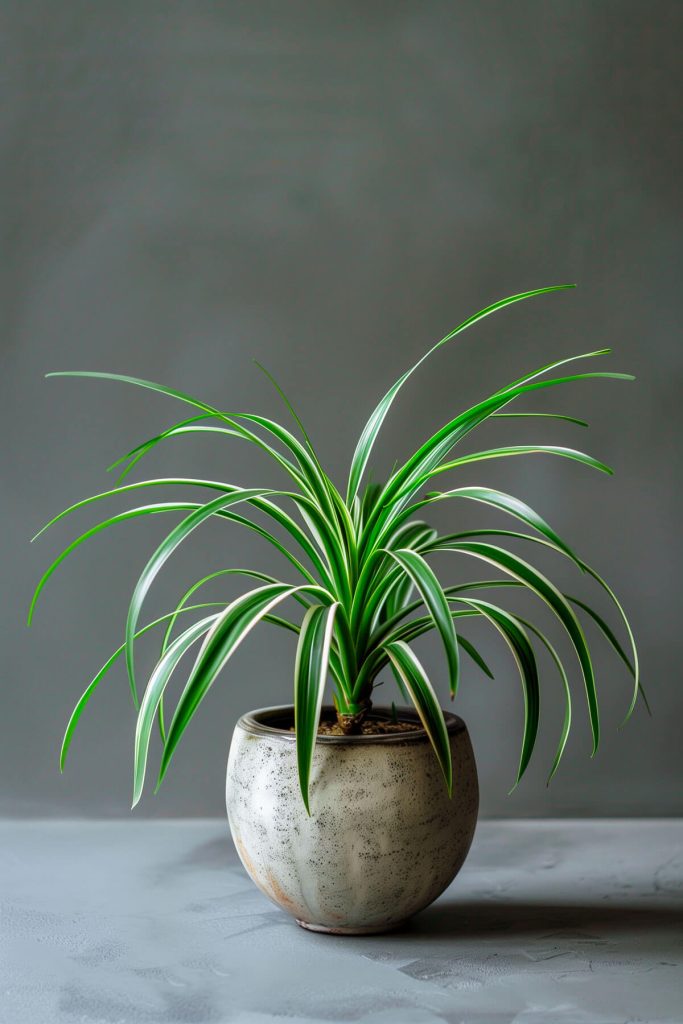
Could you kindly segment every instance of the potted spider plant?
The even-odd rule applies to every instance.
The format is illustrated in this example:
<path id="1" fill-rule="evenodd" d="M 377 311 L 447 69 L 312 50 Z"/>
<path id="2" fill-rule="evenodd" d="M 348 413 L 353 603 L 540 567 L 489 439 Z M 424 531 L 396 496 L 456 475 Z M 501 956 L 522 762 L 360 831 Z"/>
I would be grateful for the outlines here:
<path id="1" fill-rule="evenodd" d="M 392 386 L 373 411 L 354 450 L 346 490 L 340 491 L 324 470 L 297 413 L 273 380 L 294 422 L 292 430 L 258 414 L 223 411 L 189 395 L 149 381 L 108 373 L 71 372 L 47 376 L 81 376 L 123 382 L 162 393 L 191 407 L 193 414 L 139 445 L 112 466 L 120 471 L 116 487 L 78 502 L 52 519 L 43 530 L 76 510 L 118 495 L 173 485 L 211 496 L 140 505 L 102 520 L 72 542 L 46 570 L 31 601 L 29 624 L 43 587 L 64 559 L 97 533 L 126 520 L 153 515 L 181 516 L 141 571 L 128 608 L 124 641 L 93 678 L 70 716 L 61 750 L 61 770 L 83 711 L 114 663 L 123 658 L 137 715 L 134 745 L 133 807 L 141 799 L 155 719 L 163 745 L 157 784 L 163 780 L 184 731 L 237 648 L 259 622 L 285 629 L 296 636 L 293 704 L 248 712 L 236 725 L 228 759 L 226 797 L 231 832 L 246 870 L 265 893 L 307 928 L 344 933 L 381 931 L 396 926 L 436 898 L 453 879 L 469 850 L 478 814 L 476 765 L 464 721 L 441 708 L 437 692 L 412 646 L 415 639 L 434 629 L 443 650 L 446 682 L 452 700 L 458 694 L 462 653 L 491 676 L 485 657 L 466 636 L 469 621 L 482 618 L 501 635 L 511 651 L 523 687 L 524 719 L 517 783 L 529 764 L 538 731 L 540 682 L 534 645 L 545 647 L 557 671 L 567 710 L 549 777 L 558 769 L 571 726 L 571 690 L 563 661 L 541 629 L 497 602 L 508 587 L 528 589 L 550 609 L 569 637 L 580 669 L 595 753 L 601 733 L 593 663 L 579 615 L 590 617 L 634 677 L 628 718 L 641 691 L 634 638 L 623 608 L 609 585 L 525 502 L 490 486 L 451 486 L 457 468 L 493 459 L 540 454 L 568 459 L 609 474 L 608 466 L 574 448 L 551 445 L 512 445 L 453 454 L 480 423 L 506 417 L 544 417 L 587 426 L 571 416 L 519 410 L 513 404 L 539 390 L 591 379 L 634 379 L 620 372 L 555 372 L 571 363 L 607 355 L 607 348 L 554 362 L 526 374 L 452 418 L 394 469 L 385 484 L 363 484 L 373 446 L 398 392 L 429 355 L 485 317 L 513 303 L 572 286 L 562 285 L 516 294 L 484 308 L 447 334 Z M 169 557 L 196 528 L 213 518 L 255 532 L 284 559 L 286 571 L 274 577 L 245 568 L 218 568 L 193 584 L 167 614 L 141 625 L 144 599 Z M 209 432 L 248 442 L 284 470 L 291 489 L 249 488 L 213 480 L 180 478 L 128 481 L 129 474 L 157 446 L 181 435 Z M 628 638 L 628 654 L 607 622 L 584 602 L 567 596 L 526 558 L 508 548 L 509 540 L 556 553 L 586 575 L 607 595 Z M 481 529 L 440 534 L 421 518 L 437 501 L 477 502 L 514 518 L 514 529 Z M 453 586 L 441 585 L 432 564 L 439 552 L 458 556 L 484 569 L 484 577 Z M 140 696 L 134 656 L 138 640 L 159 629 L 163 635 L 160 655 Z M 201 600 L 208 583 L 238 574 L 253 584 L 235 601 Z M 169 721 L 163 708 L 167 688 L 182 659 L 195 649 L 195 658 Z M 374 687 L 387 672 L 394 678 L 401 707 L 373 705 Z M 323 705 L 328 680 L 332 685 L 332 703 Z"/>

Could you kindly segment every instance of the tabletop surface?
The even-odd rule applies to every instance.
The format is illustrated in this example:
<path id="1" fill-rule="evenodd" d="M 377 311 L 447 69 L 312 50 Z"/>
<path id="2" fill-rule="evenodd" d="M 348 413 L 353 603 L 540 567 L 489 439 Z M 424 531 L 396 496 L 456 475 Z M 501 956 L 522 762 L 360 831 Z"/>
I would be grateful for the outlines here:
<path id="1" fill-rule="evenodd" d="M 319 935 L 302 930 L 254 887 L 237 860 L 224 821 L 170 822 L 0 822 L 0 1021 L 4 1024 L 193 1024 L 336 1021 L 406 1024 L 625 1024 L 629 1022 L 683 1022 L 683 822 L 670 820 L 480 822 L 469 858 L 455 882 L 440 899 L 401 930 L 390 935 L 354 938 Z"/>

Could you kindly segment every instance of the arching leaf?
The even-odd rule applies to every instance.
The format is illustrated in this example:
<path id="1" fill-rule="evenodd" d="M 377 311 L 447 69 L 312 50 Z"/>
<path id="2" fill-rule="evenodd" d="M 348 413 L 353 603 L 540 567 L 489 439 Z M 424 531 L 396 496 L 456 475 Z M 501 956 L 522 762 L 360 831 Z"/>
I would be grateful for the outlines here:
<path id="1" fill-rule="evenodd" d="M 335 603 L 326 607 L 318 605 L 312 607 L 307 611 L 301 627 L 294 671 L 294 708 L 298 770 L 300 787 L 306 810 L 310 815 L 309 792 L 310 774 L 327 673 L 334 621 L 339 605 Z"/>
<path id="2" fill-rule="evenodd" d="M 452 699 L 456 694 L 459 678 L 459 656 L 455 630 L 449 607 L 442 588 L 434 572 L 421 555 L 410 549 L 387 552 L 401 567 L 414 584 L 426 606 L 442 639 L 448 667 L 449 687 Z"/>
<path id="3" fill-rule="evenodd" d="M 408 645 L 401 641 L 386 645 L 386 652 L 394 669 L 411 698 L 432 745 L 444 776 L 449 796 L 453 794 L 453 771 L 449 737 L 443 714 L 432 686 L 423 667 Z"/>
<path id="4" fill-rule="evenodd" d="M 351 506 L 356 495 L 371 452 L 384 420 L 396 396 L 404 384 L 429 356 L 446 343 L 474 324 L 500 309 L 517 302 L 554 291 L 564 290 L 575 287 L 571 284 L 563 284 L 516 294 L 498 301 L 486 307 L 469 317 L 434 345 L 415 363 L 413 367 L 401 376 L 384 396 L 372 413 L 362 432 L 352 459 L 347 492 L 347 505 Z"/>

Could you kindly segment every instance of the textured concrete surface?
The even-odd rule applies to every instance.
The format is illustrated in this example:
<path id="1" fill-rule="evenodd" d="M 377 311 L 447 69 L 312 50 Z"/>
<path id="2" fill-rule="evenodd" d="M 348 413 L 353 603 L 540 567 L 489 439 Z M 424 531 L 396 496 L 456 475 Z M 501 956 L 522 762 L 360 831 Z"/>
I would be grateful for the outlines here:
<path id="1" fill-rule="evenodd" d="M 349 939 L 305 933 L 255 889 L 238 863 L 224 822 L 98 823 L 10 822 L 0 825 L 2 904 L 0 1010 L 1 1024 L 128 1024 L 242 1022 L 366 1021 L 387 1024 L 446 1022 L 450 1024 L 615 1024 L 683 1021 L 683 821 L 647 821 L 482 822 L 464 870 L 444 896 L 402 931 L 385 936 Z"/>

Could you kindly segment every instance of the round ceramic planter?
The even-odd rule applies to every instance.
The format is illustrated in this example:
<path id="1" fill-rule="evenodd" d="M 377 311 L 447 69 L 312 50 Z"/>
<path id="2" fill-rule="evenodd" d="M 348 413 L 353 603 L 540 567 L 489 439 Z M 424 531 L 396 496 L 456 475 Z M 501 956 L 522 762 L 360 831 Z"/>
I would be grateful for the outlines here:
<path id="1" fill-rule="evenodd" d="M 273 901 L 294 916 L 300 925 L 313 930 L 353 934 L 380 932 L 394 928 L 435 900 L 454 879 L 470 848 L 478 813 L 478 788 L 476 766 L 465 722 L 453 714 L 445 713 L 453 760 L 453 796 L 449 799 L 437 760 L 424 729 L 392 734 L 352 736 L 319 736 L 314 750 L 310 790 L 311 816 L 306 812 L 299 789 L 292 706 L 262 709 L 241 717 L 235 729 L 228 759 L 226 801 L 230 829 L 242 863 L 257 886 Z M 400 711 L 402 720 L 418 720 L 414 711 Z M 373 713 L 387 715 L 387 709 L 375 709 Z"/>

